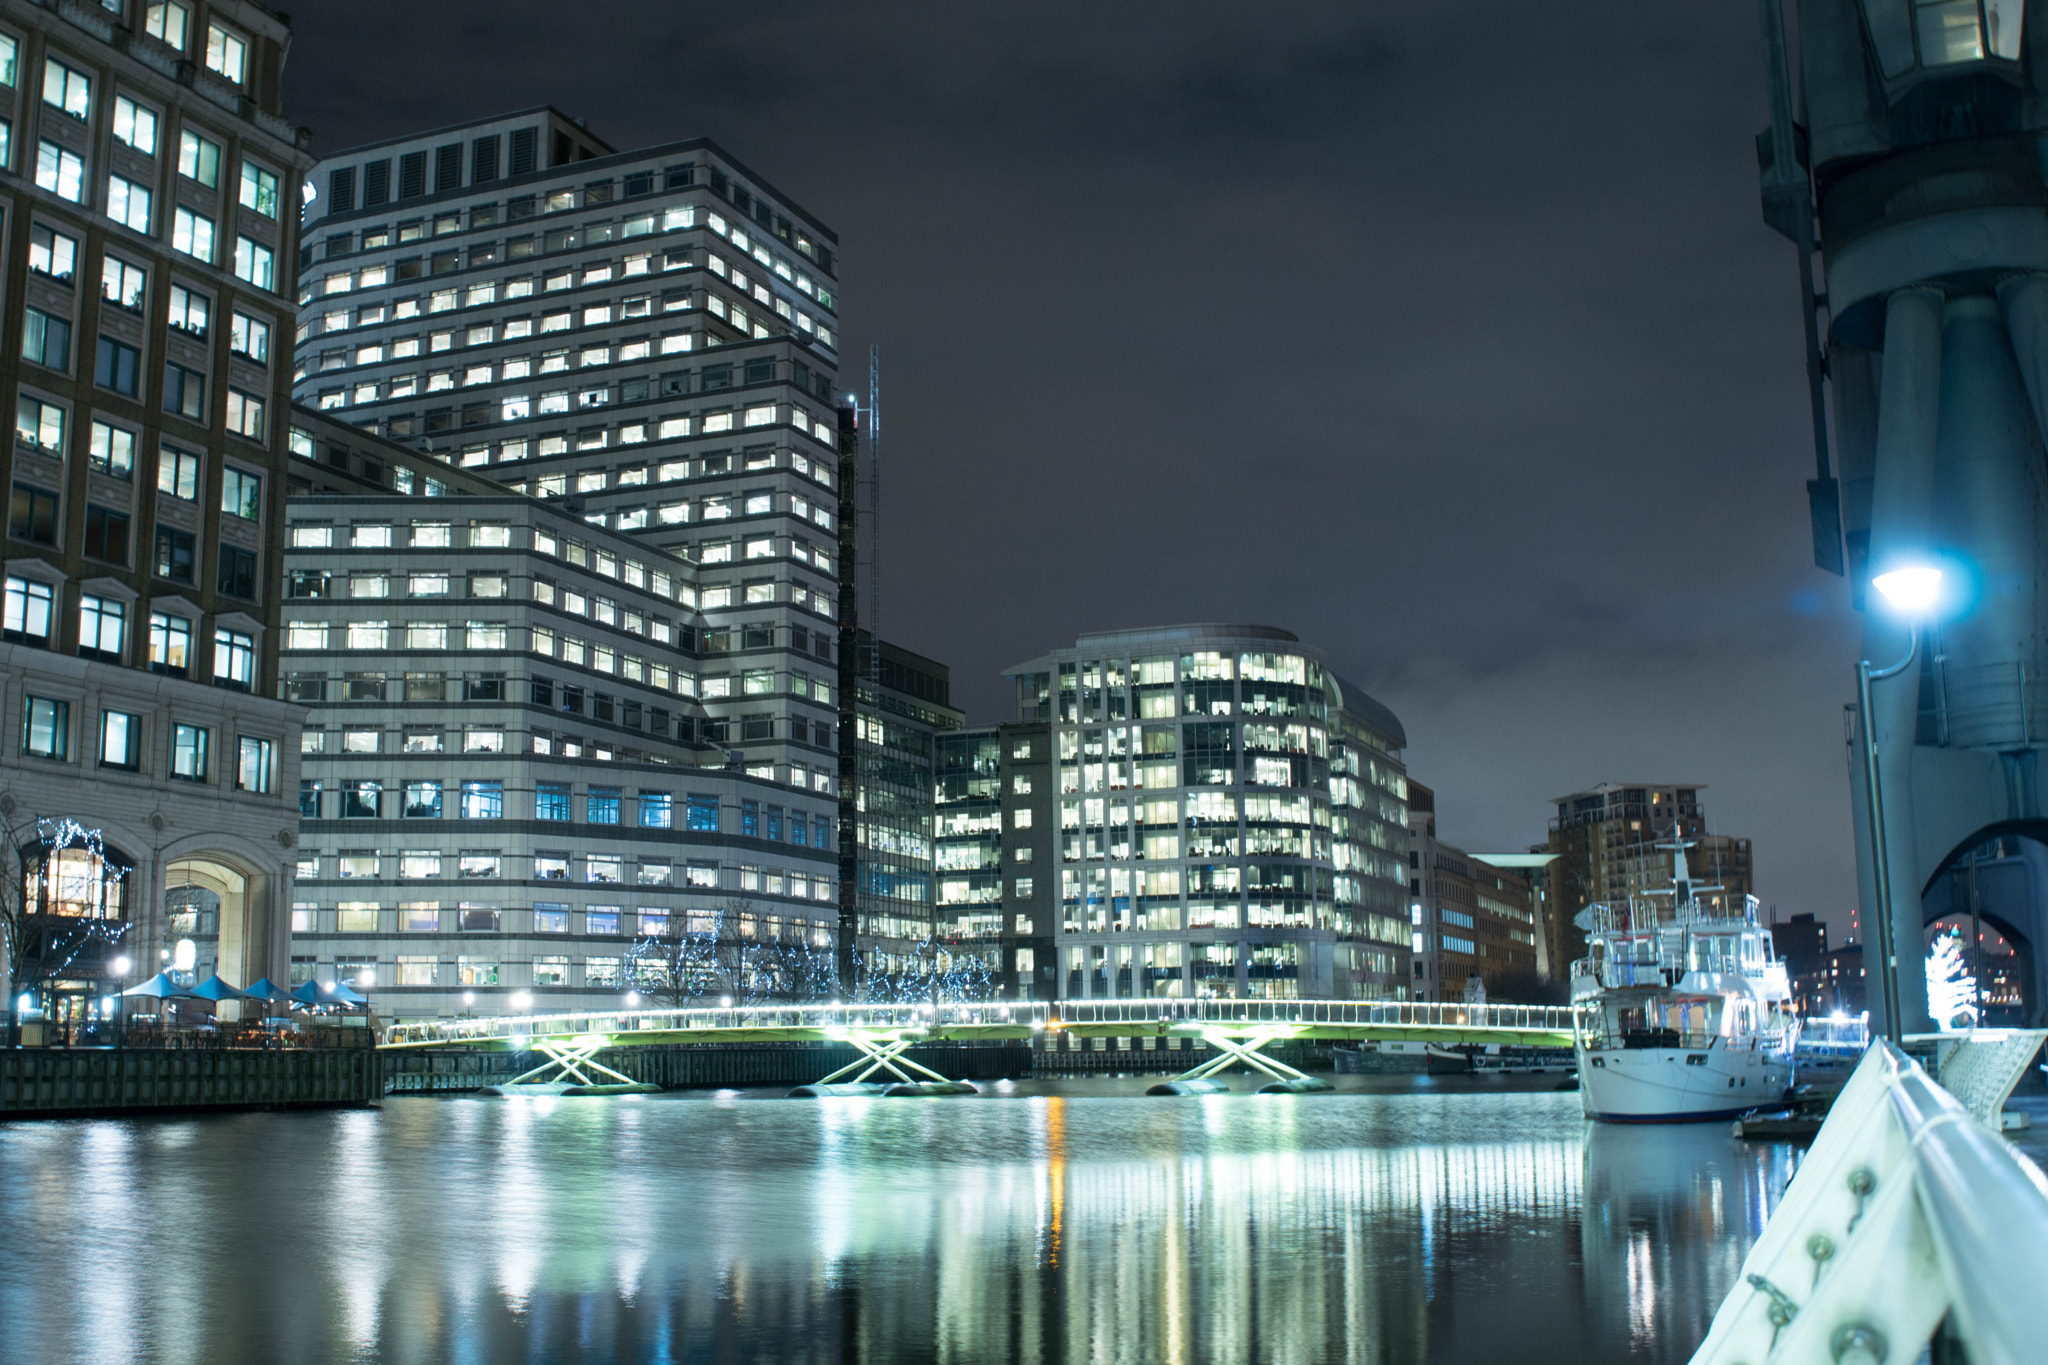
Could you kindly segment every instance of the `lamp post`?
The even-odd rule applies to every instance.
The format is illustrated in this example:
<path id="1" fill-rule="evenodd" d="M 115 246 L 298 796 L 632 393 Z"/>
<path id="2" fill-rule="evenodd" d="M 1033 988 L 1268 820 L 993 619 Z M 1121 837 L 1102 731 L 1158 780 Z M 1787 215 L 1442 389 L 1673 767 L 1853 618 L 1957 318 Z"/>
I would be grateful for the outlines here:
<path id="1" fill-rule="evenodd" d="M 1876 742 L 1871 683 L 1900 675 L 1912 666 L 1919 653 L 1921 623 L 1935 605 L 1942 579 L 1942 570 L 1927 565 L 1896 568 L 1873 578 L 1872 584 L 1892 607 L 1908 620 L 1909 644 L 1905 658 L 1885 668 L 1874 669 L 1867 658 L 1857 663 L 1858 703 L 1862 737 L 1862 761 L 1872 865 L 1875 920 L 1880 943 L 1880 984 L 1887 1040 L 1897 1046 L 1902 1040 L 1889 860 L 1886 842 L 1880 759 Z"/>

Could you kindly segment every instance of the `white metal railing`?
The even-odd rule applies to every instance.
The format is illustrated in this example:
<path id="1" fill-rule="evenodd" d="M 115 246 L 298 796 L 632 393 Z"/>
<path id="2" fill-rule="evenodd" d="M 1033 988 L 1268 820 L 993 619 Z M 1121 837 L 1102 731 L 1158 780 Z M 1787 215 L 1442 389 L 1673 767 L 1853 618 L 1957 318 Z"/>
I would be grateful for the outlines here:
<path id="1" fill-rule="evenodd" d="M 1882 1042 L 1871 1048 L 1838 1098 L 1806 1158 L 1743 1266 L 1740 1281 L 1721 1306 L 1691 1365 L 1768 1365 L 1773 1361 L 1912 1362 L 1948 1318 L 1971 1365 L 2012 1365 L 2039 1360 L 2048 1335 L 2048 1295 L 2041 1294 L 2041 1268 L 2048 1265 L 2048 1176 L 1992 1132 L 1988 1125 L 1901 1052 Z M 2017 1074 L 2044 1037 L 2035 1032 L 2026 1056 L 2011 1064 L 2023 1044 L 2002 1035 L 1958 1044 L 1998 1050 L 1989 1063 Z M 2014 1077 L 2006 1074 L 1980 1088 L 2002 1101 Z"/>
<path id="2" fill-rule="evenodd" d="M 458 1044 L 549 1036 L 627 1033 L 641 1031 L 807 1030 L 826 1036 L 835 1030 L 947 1029 L 961 1027 L 1003 1025 L 1035 1029 L 1128 1023 L 1138 1032 L 1177 1025 L 1278 1025 L 1389 1026 L 1571 1032 L 1575 1022 L 1571 1007 L 1388 1001 L 1160 999 L 1045 1002 L 948 1002 L 930 1003 L 770 1005 L 495 1016 L 398 1024 L 383 1030 L 385 1046 Z"/>

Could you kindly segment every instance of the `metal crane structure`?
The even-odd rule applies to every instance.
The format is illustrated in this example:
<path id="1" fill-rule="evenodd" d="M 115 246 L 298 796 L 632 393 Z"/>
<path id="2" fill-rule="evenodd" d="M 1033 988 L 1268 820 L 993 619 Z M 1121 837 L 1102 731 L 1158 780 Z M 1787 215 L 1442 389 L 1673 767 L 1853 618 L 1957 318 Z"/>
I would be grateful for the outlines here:
<path id="1" fill-rule="evenodd" d="M 1866 961 L 1875 1029 L 1894 999 L 1893 1035 L 1930 1029 L 1922 977 L 1926 891 L 1993 838 L 2027 848 L 1984 916 L 2032 951 L 2024 1014 L 2031 1025 L 2048 1021 L 2048 833 L 2039 794 L 2044 623 L 2048 623 L 2048 75 L 2048 0 L 1800 0 L 1788 35 L 1786 0 L 1761 0 L 1772 122 L 1757 140 L 1765 221 L 1797 247 L 1817 469 L 1808 486 L 1817 566 L 1846 577 L 1864 618 L 1862 659 L 1908 664 L 1875 671 L 1851 722 L 1860 904 L 1878 911 Z M 1875 577 L 1910 566 L 1940 569 L 1942 587 L 1921 635 L 1865 589 Z"/>

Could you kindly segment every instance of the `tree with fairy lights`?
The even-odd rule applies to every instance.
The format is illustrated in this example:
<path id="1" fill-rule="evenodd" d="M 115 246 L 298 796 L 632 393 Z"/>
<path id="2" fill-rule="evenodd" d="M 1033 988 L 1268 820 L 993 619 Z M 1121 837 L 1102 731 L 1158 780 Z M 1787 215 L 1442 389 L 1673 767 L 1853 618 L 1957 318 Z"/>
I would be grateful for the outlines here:
<path id="1" fill-rule="evenodd" d="M 130 926 L 107 915 L 106 892 L 124 879 L 127 869 L 106 859 L 101 831 L 66 818 L 37 817 L 36 840 L 27 859 L 41 859 L 35 873 L 39 893 L 32 903 L 25 892 L 28 877 L 12 869 L 0 869 L 0 962 L 6 970 L 6 1014 L 11 1017 L 18 997 L 44 981 L 65 977 L 97 945 L 119 944 Z M 58 903 L 76 906 L 79 912 L 51 913 L 46 907 Z M 87 856 L 74 862 L 59 855 L 76 850 Z"/>
<path id="2" fill-rule="evenodd" d="M 1975 978 L 1967 972 L 1962 953 L 1960 936 L 1954 932 L 1937 935 L 1925 963 L 1925 973 L 1929 1015 L 1941 1030 L 1953 1029 L 1958 1017 L 1966 1017 L 1970 1028 L 1975 1028 L 1979 1018 L 1978 993 Z"/>

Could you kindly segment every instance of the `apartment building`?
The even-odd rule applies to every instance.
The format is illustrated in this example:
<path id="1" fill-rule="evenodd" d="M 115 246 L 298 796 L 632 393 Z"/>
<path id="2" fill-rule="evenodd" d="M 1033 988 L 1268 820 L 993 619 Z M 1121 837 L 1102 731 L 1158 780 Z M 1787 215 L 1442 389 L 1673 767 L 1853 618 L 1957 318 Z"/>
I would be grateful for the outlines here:
<path id="1" fill-rule="evenodd" d="M 1006 671 L 1019 685 L 1020 720 L 1047 726 L 1045 765 L 1026 775 L 1031 792 L 1005 792 L 1011 833 L 1018 813 L 1050 835 L 1004 850 L 1012 895 L 1021 876 L 1026 891 L 1004 915 L 1021 950 L 1041 975 L 1051 965 L 1057 997 L 1405 998 L 1410 989 L 1404 734 L 1393 713 L 1329 669 L 1322 655 L 1285 630 L 1255 625 L 1207 624 L 1101 632 Z M 1051 800 L 1032 806 L 1042 771 Z"/>
<path id="2" fill-rule="evenodd" d="M 25 868 L 26 956 L 7 1002 L 74 1022 L 108 1010 L 116 990 L 164 965 L 201 979 L 216 970 L 237 985 L 286 970 L 301 710 L 277 699 L 288 362 L 298 250 L 296 216 L 309 139 L 281 115 L 279 91 L 290 32 L 283 18 L 253 3 L 36 4 L 0 2 L 0 302 L 8 345 L 0 349 L 0 378 L 15 395 L 16 437 L 6 451 L 9 500 L 0 655 L 0 821 Z"/>
<path id="3" fill-rule="evenodd" d="M 1701 901 L 1737 914 L 1752 890 L 1751 840 L 1710 833 L 1698 784 L 1607 784 L 1554 799 L 1556 813 L 1550 824 L 1548 851 L 1559 856 L 1550 871 L 1548 939 L 1553 948 L 1552 973 L 1558 980 L 1568 977 L 1570 964 L 1585 956 L 1584 932 L 1572 921 L 1588 904 L 1626 905 L 1631 899 L 1670 891 L 1674 870 L 1672 842 L 1687 841 L 1687 864 Z"/>

